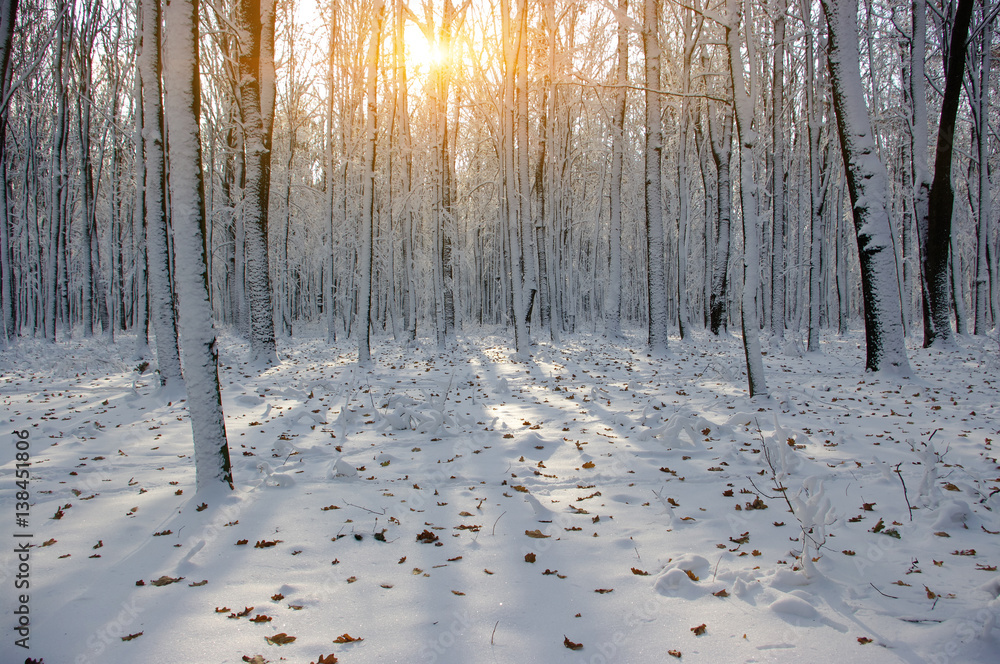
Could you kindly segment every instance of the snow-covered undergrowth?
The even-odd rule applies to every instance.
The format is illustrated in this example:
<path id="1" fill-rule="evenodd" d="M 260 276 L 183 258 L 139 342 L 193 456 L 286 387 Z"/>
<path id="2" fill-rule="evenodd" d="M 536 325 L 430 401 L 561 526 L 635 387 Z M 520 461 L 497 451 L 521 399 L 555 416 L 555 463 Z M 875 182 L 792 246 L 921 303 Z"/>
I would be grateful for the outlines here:
<path id="1" fill-rule="evenodd" d="M 769 354 L 765 361 L 772 399 L 748 400 L 739 341 L 699 335 L 664 358 L 648 357 L 638 336 L 618 346 L 596 336 L 575 336 L 559 346 L 538 343 L 529 362 L 514 363 L 506 340 L 486 335 L 464 337 L 444 355 L 428 344 L 405 349 L 388 340 L 374 347 L 375 367 L 361 371 L 349 344 L 328 346 L 318 334 L 282 344 L 280 366 L 260 372 L 246 365 L 246 345 L 229 335 L 220 339 L 223 395 L 237 490 L 228 495 L 194 495 L 192 448 L 183 395 L 157 393 L 150 375 L 133 371 L 132 341 L 22 342 L 0 353 L 4 434 L 1 495 L 7 538 L 0 568 L 5 603 L 5 656 L 58 662 L 332 662 L 459 662 L 646 662 L 670 660 L 697 662 L 947 662 L 993 662 L 1000 651 L 1000 493 L 994 446 L 1000 443 L 1000 370 L 995 342 L 965 337 L 956 351 L 910 349 L 913 379 L 865 374 L 861 336 L 826 339 L 820 355 Z M 15 445 L 10 430 L 30 431 L 30 652 L 15 648 L 14 583 Z"/>

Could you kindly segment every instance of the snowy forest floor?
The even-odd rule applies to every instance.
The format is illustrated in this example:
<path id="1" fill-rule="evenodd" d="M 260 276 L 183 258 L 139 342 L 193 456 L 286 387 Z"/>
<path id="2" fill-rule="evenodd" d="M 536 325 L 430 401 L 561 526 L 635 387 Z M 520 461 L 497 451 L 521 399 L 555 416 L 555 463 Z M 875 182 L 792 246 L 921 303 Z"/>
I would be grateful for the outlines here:
<path id="1" fill-rule="evenodd" d="M 616 345 L 597 335 L 573 335 L 558 346 L 539 341 L 529 362 L 511 362 L 512 349 L 501 335 L 466 334 L 443 355 L 428 342 L 407 348 L 385 339 L 374 346 L 372 370 L 359 370 L 353 346 L 306 333 L 279 345 L 280 365 L 261 372 L 247 365 L 248 346 L 228 333 L 219 339 L 223 396 L 237 491 L 194 495 L 193 451 L 183 395 L 159 393 L 150 374 L 135 372 L 131 338 L 72 341 L 55 345 L 25 339 L 0 352 L 0 388 L 5 429 L 0 461 L 5 542 L 0 560 L 5 630 L 2 661 L 161 663 L 319 662 L 436 662 L 660 662 L 773 662 L 995 662 L 1000 648 L 1000 472 L 993 447 L 1000 444 L 1000 359 L 996 339 L 962 337 L 955 351 L 924 350 L 911 343 L 912 380 L 864 373 L 863 335 L 824 336 L 822 355 L 770 350 L 765 359 L 771 399 L 747 398 L 741 340 L 698 333 L 662 359 L 648 356 L 640 335 Z M 15 441 L 11 429 L 30 431 L 30 591 L 15 591 Z M 15 593 L 30 593 L 30 652 L 14 647 Z"/>

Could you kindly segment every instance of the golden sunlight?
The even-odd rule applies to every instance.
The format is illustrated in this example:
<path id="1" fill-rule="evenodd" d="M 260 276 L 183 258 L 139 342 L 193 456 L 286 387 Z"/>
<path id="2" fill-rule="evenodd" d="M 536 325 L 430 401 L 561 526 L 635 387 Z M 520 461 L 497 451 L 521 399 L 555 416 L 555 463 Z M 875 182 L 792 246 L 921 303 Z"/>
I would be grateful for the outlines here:
<path id="1" fill-rule="evenodd" d="M 438 43 L 429 41 L 420 27 L 412 23 L 408 23 L 404 30 L 404 38 L 407 63 L 417 72 L 430 69 L 442 63 L 446 57 Z"/>

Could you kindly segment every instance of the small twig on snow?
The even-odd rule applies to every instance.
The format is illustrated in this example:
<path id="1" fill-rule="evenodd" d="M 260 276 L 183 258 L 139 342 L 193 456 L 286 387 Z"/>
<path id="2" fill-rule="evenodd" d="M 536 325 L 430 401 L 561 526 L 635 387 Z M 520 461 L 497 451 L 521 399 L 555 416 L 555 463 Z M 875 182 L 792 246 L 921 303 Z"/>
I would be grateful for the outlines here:
<path id="1" fill-rule="evenodd" d="M 909 512 L 909 518 L 912 523 L 912 507 L 908 500 L 907 489 L 900 469 L 901 463 L 897 463 L 895 467 L 895 471 L 900 479 L 903 489 L 904 496 L 904 500 L 906 501 Z"/>
<path id="2" fill-rule="evenodd" d="M 885 593 L 882 591 L 872 583 L 870 581 L 870 585 L 878 592 L 882 595 L 888 598 L 895 599 L 899 599 L 898 597 L 889 595 Z"/>
<path id="3" fill-rule="evenodd" d="M 361 506 L 350 503 L 346 503 L 346 504 L 366 511 L 371 513 L 381 515 L 385 515 L 386 511 L 385 508 L 382 508 L 381 512 L 374 510 Z"/>
<path id="4" fill-rule="evenodd" d="M 498 522 L 502 516 L 506 514 L 506 511 L 505 511 L 501 513 L 501 514 L 493 524 L 492 535 L 495 536 L 495 528 Z"/>

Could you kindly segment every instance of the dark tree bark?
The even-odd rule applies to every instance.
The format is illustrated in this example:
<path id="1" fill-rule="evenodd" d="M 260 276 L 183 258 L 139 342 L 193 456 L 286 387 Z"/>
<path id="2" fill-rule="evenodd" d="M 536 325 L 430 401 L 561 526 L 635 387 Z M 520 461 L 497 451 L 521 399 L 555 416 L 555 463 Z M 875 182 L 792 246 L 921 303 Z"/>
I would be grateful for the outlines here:
<path id="1" fill-rule="evenodd" d="M 935 158 L 934 175 L 929 195 L 927 225 L 922 265 L 932 325 L 930 336 L 925 339 L 925 346 L 954 344 L 950 315 L 951 308 L 948 264 L 954 196 L 951 178 L 952 157 L 954 150 L 954 136 L 966 61 L 966 44 L 975 0 L 958 0 L 948 56 L 945 89 L 942 104 Z"/>

